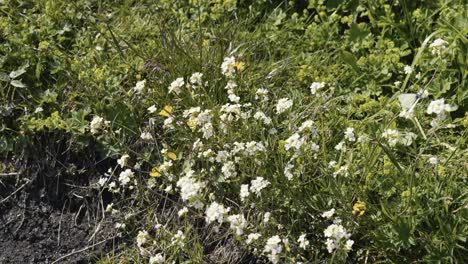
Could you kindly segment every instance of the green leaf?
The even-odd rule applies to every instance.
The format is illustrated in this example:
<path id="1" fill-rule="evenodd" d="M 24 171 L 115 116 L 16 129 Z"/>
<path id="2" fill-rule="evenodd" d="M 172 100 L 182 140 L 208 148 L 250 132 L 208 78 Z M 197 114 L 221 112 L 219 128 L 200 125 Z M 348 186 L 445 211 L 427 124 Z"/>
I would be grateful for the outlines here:
<path id="1" fill-rule="evenodd" d="M 341 56 L 344 62 L 345 62 L 352 67 L 355 72 L 360 72 L 358 64 L 357 66 L 357 61 L 354 55 L 351 53 L 347 51 L 342 51 L 342 56 Z"/>
<path id="2" fill-rule="evenodd" d="M 0 81 L 4 81 L 8 82 L 10 81 L 10 77 L 8 76 L 9 75 L 3 72 L 0 72 Z"/>
<path id="3" fill-rule="evenodd" d="M 10 72 L 9 76 L 11 79 L 15 79 L 25 73 L 27 68 L 29 67 L 29 63 L 26 63 L 26 64 L 22 66 L 15 71 Z"/>
<path id="4" fill-rule="evenodd" d="M 27 87 L 26 85 L 19 80 L 12 80 L 10 84 L 16 87 L 21 88 Z"/>

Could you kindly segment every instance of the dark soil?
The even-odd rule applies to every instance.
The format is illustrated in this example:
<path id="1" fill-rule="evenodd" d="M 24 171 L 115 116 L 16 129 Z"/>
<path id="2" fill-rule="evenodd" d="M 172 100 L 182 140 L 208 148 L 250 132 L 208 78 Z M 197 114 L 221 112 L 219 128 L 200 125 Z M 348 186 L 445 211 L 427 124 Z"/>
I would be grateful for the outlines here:
<path id="1" fill-rule="evenodd" d="M 103 209 L 109 201 L 105 201 L 95 183 L 100 174 L 96 171 L 87 171 L 83 173 L 78 170 L 67 171 L 63 168 L 83 167 L 87 164 L 69 163 L 73 160 L 78 160 L 83 163 L 87 162 L 85 158 L 70 157 L 66 158 L 61 157 L 65 160 L 59 161 L 61 165 L 56 167 L 46 156 L 42 158 L 47 161 L 42 164 L 33 164 L 26 162 L 18 167 L 18 175 L 8 175 L 0 170 L 0 264 L 51 263 L 95 263 L 97 258 L 112 250 L 114 231 L 111 220 L 104 217 Z M 0 161 L 4 165 L 5 161 Z"/>

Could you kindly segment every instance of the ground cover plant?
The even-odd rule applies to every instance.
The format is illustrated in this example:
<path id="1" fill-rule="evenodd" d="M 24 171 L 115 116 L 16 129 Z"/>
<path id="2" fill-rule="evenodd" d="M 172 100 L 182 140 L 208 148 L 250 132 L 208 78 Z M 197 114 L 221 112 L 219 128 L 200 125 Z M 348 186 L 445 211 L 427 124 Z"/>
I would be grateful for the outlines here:
<path id="1" fill-rule="evenodd" d="M 467 6 L 462 0 L 406 1 L 375 0 L 245 1 L 240 0 L 138 1 L 4 1 L 0 2 L 0 118 L 0 212 L 2 223 L 0 261 L 23 261 L 6 253 L 25 246 L 44 253 L 26 261 L 63 263 L 81 261 L 101 263 L 465 263 L 467 259 L 467 126 Z M 27 239 L 21 228 L 35 234 L 33 217 L 44 217 L 45 212 L 53 216 L 42 225 L 41 238 Z M 78 241 L 67 242 L 61 232 L 80 226 Z"/>

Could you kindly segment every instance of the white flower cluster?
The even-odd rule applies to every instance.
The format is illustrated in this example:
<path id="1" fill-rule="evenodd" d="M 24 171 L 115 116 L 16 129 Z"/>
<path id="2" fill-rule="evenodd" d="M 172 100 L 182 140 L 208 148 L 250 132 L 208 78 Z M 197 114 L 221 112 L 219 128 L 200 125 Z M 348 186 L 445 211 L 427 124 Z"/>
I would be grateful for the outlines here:
<path id="1" fill-rule="evenodd" d="M 180 247 L 184 247 L 185 243 L 185 238 L 186 238 L 184 234 L 181 230 L 178 230 L 176 234 L 172 237 L 171 242 L 172 245 L 176 245 Z"/>
<path id="2" fill-rule="evenodd" d="M 244 232 L 244 230 L 247 226 L 247 222 L 243 215 L 241 214 L 236 214 L 228 217 L 227 219 L 230 224 L 230 228 L 236 231 L 236 235 L 242 235 Z"/>
<path id="3" fill-rule="evenodd" d="M 438 54 L 436 55 L 441 55 L 442 51 L 446 49 L 446 44 L 447 46 L 448 42 L 440 38 L 438 38 L 431 43 L 429 47 L 432 49 L 432 53 L 433 55 Z"/>
<path id="4" fill-rule="evenodd" d="M 95 116 L 90 123 L 90 132 L 93 134 L 95 134 L 106 127 L 110 124 L 110 121 L 106 121 L 103 117 L 97 116 Z"/>
<path id="5" fill-rule="evenodd" d="M 126 154 L 122 155 L 117 161 L 118 165 L 120 165 L 121 168 L 123 168 L 128 165 L 128 161 L 130 158 L 130 156 Z"/>
<path id="6" fill-rule="evenodd" d="M 349 239 L 350 235 L 342 225 L 334 223 L 327 227 L 324 232 L 324 236 L 328 238 L 327 239 L 325 243 L 327 248 L 328 252 L 331 253 L 337 249 L 340 248 L 340 244 L 345 240 L 345 244 L 343 248 L 346 252 L 352 249 L 352 245 L 354 244 L 354 241 Z"/>
<path id="7" fill-rule="evenodd" d="M 432 101 L 431 101 L 426 111 L 428 115 L 435 113 L 439 119 L 444 119 L 445 117 L 446 112 L 448 112 L 452 111 L 452 107 L 448 104 L 446 104 L 444 98 Z"/>
<path id="8" fill-rule="evenodd" d="M 261 190 L 267 187 L 270 183 L 270 182 L 266 180 L 262 177 L 257 177 L 257 178 L 251 181 L 250 191 L 255 194 L 256 194 L 258 198 L 261 194 Z"/>
<path id="9" fill-rule="evenodd" d="M 271 124 L 272 120 L 270 117 L 266 116 L 266 114 L 265 113 L 261 111 L 257 111 L 254 115 L 254 119 L 262 121 L 265 125 L 267 125 Z"/>
<path id="10" fill-rule="evenodd" d="M 234 56 L 230 56 L 232 57 L 226 57 L 221 65 L 221 70 L 222 74 L 228 78 L 230 78 L 234 77 L 235 72 L 236 68 L 236 61 Z"/>
<path id="11" fill-rule="evenodd" d="M 332 218 L 335 213 L 335 209 L 333 208 L 327 211 L 323 212 L 321 216 L 328 219 Z"/>
<path id="12" fill-rule="evenodd" d="M 281 98 L 283 99 L 279 99 L 276 105 L 276 111 L 279 115 L 280 114 L 286 111 L 292 107 L 293 105 L 293 100 L 286 98 Z"/>
<path id="13" fill-rule="evenodd" d="M 165 261 L 165 256 L 160 253 L 159 253 L 155 255 L 150 257 L 149 262 L 149 264 L 163 264 Z"/>
<path id="14" fill-rule="evenodd" d="M 265 102 L 269 100 L 269 95 L 268 97 L 269 92 L 268 90 L 263 88 L 258 88 L 260 89 L 257 89 L 255 97 L 256 100 L 260 100 Z"/>
<path id="15" fill-rule="evenodd" d="M 203 74 L 199 72 L 194 72 L 189 79 L 190 83 L 190 87 L 194 89 L 197 89 L 203 85 Z"/>
<path id="16" fill-rule="evenodd" d="M 147 243 L 149 236 L 147 231 L 143 230 L 144 231 L 139 231 L 139 232 L 136 238 L 137 245 L 138 247 L 142 247 L 143 245 Z"/>
<path id="17" fill-rule="evenodd" d="M 350 127 L 349 127 L 347 128 L 346 129 L 344 133 L 345 137 L 346 140 L 347 138 L 347 140 L 352 142 L 356 141 L 355 135 L 354 132 L 354 128 Z"/>
<path id="18" fill-rule="evenodd" d="M 224 219 L 227 214 L 230 210 L 230 208 L 226 208 L 221 204 L 216 203 L 218 202 L 212 202 L 210 206 L 206 209 L 205 214 L 205 219 L 208 224 L 212 223 L 212 222 L 216 221 L 220 224 L 224 222 Z"/>
<path id="19" fill-rule="evenodd" d="M 274 236 L 270 237 L 267 241 L 263 251 L 263 253 L 266 253 L 269 260 L 274 264 L 278 263 L 279 261 L 279 255 L 282 251 L 281 238 L 277 235 Z"/>
<path id="20" fill-rule="evenodd" d="M 310 242 L 306 239 L 306 234 L 301 234 L 298 239 L 297 242 L 299 243 L 299 247 L 303 249 L 306 249 L 308 245 L 309 247 Z"/>
<path id="21" fill-rule="evenodd" d="M 313 95 L 317 93 L 318 91 L 319 90 L 325 87 L 326 85 L 326 83 L 324 82 L 313 82 L 310 87 L 311 94 Z"/>
<path id="22" fill-rule="evenodd" d="M 181 197 L 184 201 L 190 201 L 197 197 L 199 193 L 203 186 L 203 184 L 194 178 L 194 173 L 196 173 L 192 170 L 190 170 L 185 174 L 187 175 L 183 177 L 178 180 L 176 184 L 180 189 Z"/>
<path id="23" fill-rule="evenodd" d="M 132 89 L 138 94 L 142 93 L 145 87 L 146 81 L 145 79 L 137 82 L 135 87 Z"/>
<path id="24" fill-rule="evenodd" d="M 285 140 L 285 144 L 284 146 L 287 151 L 291 149 L 294 149 L 297 155 L 299 155 L 301 146 L 303 145 L 305 141 L 304 137 L 302 137 L 297 133 L 292 134 L 289 138 Z"/>
<path id="25" fill-rule="evenodd" d="M 173 93 L 173 92 L 177 94 L 178 96 L 181 92 L 181 88 L 185 85 L 185 82 L 183 78 L 181 77 L 179 77 L 170 84 L 169 89 L 168 88 L 169 93 Z"/>
<path id="26" fill-rule="evenodd" d="M 126 170 L 121 172 L 119 176 L 119 181 L 122 186 L 124 186 L 128 184 L 133 179 L 134 175 L 133 171 L 130 169 L 126 169 Z"/>

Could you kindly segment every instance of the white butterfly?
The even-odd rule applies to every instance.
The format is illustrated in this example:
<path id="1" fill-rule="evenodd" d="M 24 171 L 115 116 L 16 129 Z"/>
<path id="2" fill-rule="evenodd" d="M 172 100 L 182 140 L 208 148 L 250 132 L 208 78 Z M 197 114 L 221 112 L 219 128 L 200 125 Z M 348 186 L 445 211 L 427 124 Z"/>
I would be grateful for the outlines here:
<path id="1" fill-rule="evenodd" d="M 398 96 L 398 99 L 403 110 L 407 110 L 407 111 L 411 109 L 416 105 L 420 98 L 417 94 L 412 93 L 408 93 L 406 94 L 402 94 Z"/>

